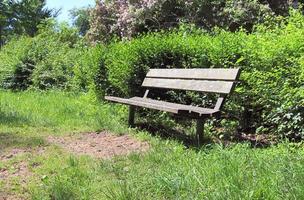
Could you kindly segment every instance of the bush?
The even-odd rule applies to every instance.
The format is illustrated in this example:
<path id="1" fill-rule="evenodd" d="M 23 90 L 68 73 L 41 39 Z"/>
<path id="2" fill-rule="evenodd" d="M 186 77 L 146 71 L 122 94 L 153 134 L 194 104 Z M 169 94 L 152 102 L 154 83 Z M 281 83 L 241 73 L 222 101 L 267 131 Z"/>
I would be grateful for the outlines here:
<path id="1" fill-rule="evenodd" d="M 79 37 L 76 29 L 70 28 L 66 24 L 59 25 L 51 23 L 40 29 L 40 34 L 34 38 L 34 44 L 32 52 L 34 56 L 38 60 L 36 63 L 35 69 L 32 76 L 33 83 L 33 87 L 41 89 L 54 88 L 58 88 L 67 89 L 71 87 L 71 81 L 73 77 L 73 68 L 78 59 L 82 54 L 84 48 L 86 48 L 82 43 Z"/>
<path id="2" fill-rule="evenodd" d="M 120 42 L 110 45 L 105 58 L 105 65 L 110 86 L 108 93 L 123 96 L 143 95 L 143 91 L 140 87 L 144 77 L 149 68 L 196 68 L 200 67 L 213 68 L 221 67 L 225 68 L 238 67 L 242 68 L 241 83 L 233 96 L 229 100 L 226 105 L 227 116 L 230 120 L 235 119 L 244 131 L 255 131 L 261 133 L 275 133 L 286 136 L 297 135 L 303 136 L 303 109 L 304 104 L 303 85 L 304 21 L 304 17 L 300 13 L 292 12 L 292 16 L 288 19 L 288 23 L 283 22 L 271 30 L 264 25 L 259 25 L 251 35 L 241 31 L 234 33 L 219 30 L 212 36 L 202 33 L 189 34 L 184 32 L 177 31 L 165 34 L 161 33 L 149 34 L 140 38 L 125 42 Z M 186 94 L 169 93 L 157 95 L 163 98 L 182 102 L 192 102 L 195 98 Z M 208 101 L 198 103 L 205 105 Z"/>
<path id="3" fill-rule="evenodd" d="M 39 89 L 56 88 L 69 88 L 70 81 L 73 76 L 73 67 L 85 47 L 79 37 L 76 29 L 70 28 L 66 25 L 59 25 L 51 21 L 50 21 L 40 27 L 39 34 L 33 38 L 21 37 L 13 40 L 6 45 L 0 53 L 1 62 L 0 65 L 0 69 L 4 72 L 0 74 L 0 83 L 2 87 L 12 89 L 26 89 L 31 86 Z"/>
<path id="4" fill-rule="evenodd" d="M 31 84 L 31 80 L 27 79 L 32 72 L 33 67 L 30 59 L 27 54 L 30 51 L 32 43 L 32 38 L 26 37 L 22 37 L 17 39 L 17 38 L 13 39 L 6 45 L 1 49 L 0 54 L 0 87 L 5 88 L 25 88 Z"/>
<path id="5" fill-rule="evenodd" d="M 107 88 L 101 84 L 106 80 L 106 76 L 105 78 L 104 56 L 106 51 L 106 47 L 102 45 L 98 45 L 93 47 L 85 49 L 85 50 L 77 61 L 74 68 L 74 73 L 75 75 L 73 81 L 75 87 L 77 87 L 77 90 L 81 90 L 86 92 L 90 91 L 94 91 L 96 95 L 97 94 L 104 94 L 104 92 L 103 88 Z"/>

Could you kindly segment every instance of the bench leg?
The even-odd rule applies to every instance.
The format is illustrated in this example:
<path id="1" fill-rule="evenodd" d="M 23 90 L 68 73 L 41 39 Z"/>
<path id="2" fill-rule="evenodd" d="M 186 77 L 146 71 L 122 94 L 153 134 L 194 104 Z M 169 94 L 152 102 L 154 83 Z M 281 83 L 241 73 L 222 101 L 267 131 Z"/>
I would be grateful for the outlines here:
<path id="1" fill-rule="evenodd" d="M 135 106 L 129 106 L 129 117 L 128 121 L 129 127 L 134 127 L 134 123 L 135 113 Z"/>
<path id="2" fill-rule="evenodd" d="M 198 147 L 202 145 L 200 144 L 203 144 L 204 138 L 204 124 L 205 120 L 203 119 L 197 119 L 196 135 L 196 139 L 197 145 Z"/>

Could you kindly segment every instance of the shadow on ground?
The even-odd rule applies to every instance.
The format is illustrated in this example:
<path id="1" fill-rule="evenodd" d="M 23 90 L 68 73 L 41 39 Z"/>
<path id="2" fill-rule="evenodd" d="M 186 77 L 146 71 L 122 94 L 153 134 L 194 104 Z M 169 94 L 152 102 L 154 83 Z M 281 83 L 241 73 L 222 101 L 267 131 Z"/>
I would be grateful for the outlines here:
<path id="1" fill-rule="evenodd" d="M 140 122 L 142 123 L 137 123 L 136 126 L 138 128 L 147 131 L 153 135 L 156 136 L 158 136 L 164 139 L 172 139 L 182 143 L 183 144 L 187 147 L 197 147 L 196 141 L 194 136 L 187 135 L 185 131 L 181 130 L 177 130 L 166 126 L 154 123 L 146 123 Z M 211 141 L 207 140 L 206 139 L 206 144 L 210 144 Z"/>
<path id="2" fill-rule="evenodd" d="M 8 112 L 6 112 L 0 111 L 0 125 L 15 125 L 15 126 L 28 124 L 29 122 L 29 120 L 25 117 L 22 116 L 18 113 L 14 111 Z"/>
<path id="3" fill-rule="evenodd" d="M 249 144 L 253 148 L 266 148 L 279 142 L 278 138 L 272 135 L 263 135 L 251 134 L 237 133 L 236 135 L 228 139 L 222 138 L 224 139 L 219 139 L 218 137 L 206 138 L 202 146 L 208 146 L 212 144 L 220 144 L 225 146 L 229 146 L 233 144 L 240 143 L 245 143 Z M 198 148 L 197 144 L 194 134 L 193 136 L 187 135 L 185 131 L 181 130 L 178 130 L 158 124 L 149 123 L 145 123 L 141 122 L 136 124 L 137 128 L 147 131 L 153 135 L 158 136 L 164 139 L 172 139 L 182 143 L 184 145 L 189 148 Z"/>
<path id="4" fill-rule="evenodd" d="M 10 148 L 30 148 L 42 146 L 46 145 L 46 144 L 45 140 L 41 137 L 33 136 L 25 136 L 20 134 L 14 133 L 6 133 L 0 132 L 0 150 L 4 150 Z"/>

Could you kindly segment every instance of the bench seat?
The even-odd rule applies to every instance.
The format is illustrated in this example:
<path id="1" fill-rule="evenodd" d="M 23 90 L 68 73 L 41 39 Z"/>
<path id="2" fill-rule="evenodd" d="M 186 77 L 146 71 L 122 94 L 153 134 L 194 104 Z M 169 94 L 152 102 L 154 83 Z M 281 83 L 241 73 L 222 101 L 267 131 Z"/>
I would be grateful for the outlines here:
<path id="1" fill-rule="evenodd" d="M 106 96 L 105 99 L 114 102 L 122 103 L 123 104 L 142 107 L 152 109 L 168 112 L 179 115 L 184 115 L 195 118 L 202 117 L 209 117 L 213 116 L 213 117 L 219 114 L 219 110 L 210 109 L 208 108 L 204 108 L 196 106 L 180 104 L 156 100 L 148 98 L 138 97 L 133 97 L 128 99 L 116 97 L 108 96 Z"/>

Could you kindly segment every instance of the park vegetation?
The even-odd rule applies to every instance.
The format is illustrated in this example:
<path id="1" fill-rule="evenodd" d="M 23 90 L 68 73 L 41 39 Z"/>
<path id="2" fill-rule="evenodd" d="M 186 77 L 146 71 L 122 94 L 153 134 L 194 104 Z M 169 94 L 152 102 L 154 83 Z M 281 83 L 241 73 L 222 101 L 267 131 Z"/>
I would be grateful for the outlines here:
<path id="1" fill-rule="evenodd" d="M 219 67 L 228 68 L 238 67 L 242 69 L 241 82 L 238 86 L 234 95 L 230 98 L 225 108 L 224 120 L 213 122 L 215 126 L 224 128 L 220 133 L 214 129 L 215 134 L 227 134 L 232 135 L 241 131 L 251 133 L 273 134 L 280 137 L 298 140 L 304 136 L 303 104 L 304 60 L 303 54 L 304 34 L 304 17 L 299 11 L 290 11 L 290 15 L 285 18 L 276 18 L 271 21 L 256 25 L 250 33 L 244 29 L 233 32 L 218 28 L 214 29 L 212 33 L 196 27 L 183 24 L 169 31 L 153 32 L 141 35 L 133 39 L 120 41 L 115 40 L 108 44 L 102 43 L 91 46 L 89 42 L 78 34 L 77 28 L 71 28 L 64 24 L 60 25 L 50 19 L 39 26 L 39 31 L 35 37 L 22 36 L 13 39 L 4 46 L 1 50 L 0 86 L 5 89 L 18 90 L 36 89 L 41 90 L 57 89 L 66 91 L 89 92 L 101 100 L 105 94 L 114 94 L 123 97 L 137 95 L 143 95 L 144 91 L 140 87 L 144 77 L 149 68 L 215 68 Z M 191 94 L 178 92 L 158 94 L 160 98 L 189 104 L 194 102 L 198 105 L 209 106 L 211 97 L 198 98 L 197 94 Z"/>
<path id="2" fill-rule="evenodd" d="M 301 1 L 233 0 L 224 1 L 174 0 L 147 0 L 133 1 L 111 0 L 97 2 L 95 7 L 72 10 L 73 26 L 57 22 L 54 18 L 58 11 L 45 8 L 45 1 L 40 0 L 0 1 L 0 146 L 34 147 L 45 145 L 43 138 L 48 134 L 65 134 L 104 130 L 119 134 L 130 133 L 151 143 L 151 150 L 144 155 L 134 155 L 96 162 L 93 158 L 71 156 L 55 147 L 45 154 L 27 158 L 32 163 L 39 163 L 41 168 L 32 170 L 42 180 L 32 179 L 27 191 L 33 199 L 120 199 L 214 199 L 300 199 L 304 197 L 302 188 L 304 177 L 303 169 L 304 155 L 302 142 L 304 138 L 304 16 Z M 104 95 L 113 95 L 122 97 L 141 96 L 144 92 L 140 86 L 149 68 L 241 68 L 240 82 L 226 103 L 221 118 L 208 120 L 206 135 L 209 139 L 219 141 L 219 145 L 206 145 L 200 149 L 186 148 L 181 142 L 153 137 L 145 131 L 126 128 L 127 108 L 119 105 L 113 105 L 104 101 Z M 142 123 L 153 124 L 155 132 L 163 133 L 163 129 L 181 131 L 188 136 L 194 133 L 194 124 L 187 120 L 177 119 L 167 114 L 153 111 L 141 110 L 138 114 Z M 189 92 L 151 92 L 154 97 L 179 103 L 209 106 L 214 103 L 214 96 Z M 253 135 L 267 137 L 267 144 L 278 143 L 267 149 L 254 149 L 248 144 L 232 144 L 242 135 Z M 8 134 L 20 139 L 1 141 Z M 36 21 L 27 20 L 35 16 Z M 4 165 L 0 163 L 0 170 Z"/>

